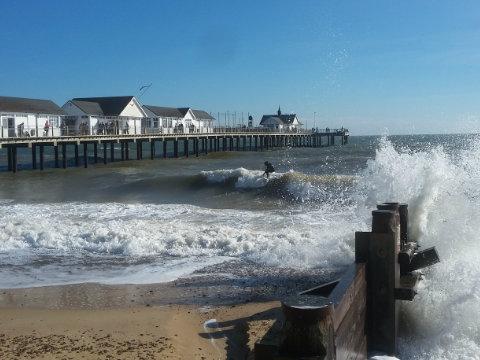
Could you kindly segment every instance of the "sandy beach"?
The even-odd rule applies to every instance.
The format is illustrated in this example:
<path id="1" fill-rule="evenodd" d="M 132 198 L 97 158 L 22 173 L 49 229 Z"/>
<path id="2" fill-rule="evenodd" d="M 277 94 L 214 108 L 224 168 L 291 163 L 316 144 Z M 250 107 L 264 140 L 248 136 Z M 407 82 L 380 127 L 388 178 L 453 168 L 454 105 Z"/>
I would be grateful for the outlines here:
<path id="1" fill-rule="evenodd" d="M 208 305 L 204 303 L 195 305 L 157 304 L 162 298 L 161 291 L 166 289 L 166 285 L 132 286 L 108 286 L 96 284 L 71 285 L 7 290 L 0 291 L 0 359 L 253 359 L 251 351 L 256 340 L 263 336 L 279 315 L 279 302 L 244 302 L 240 304 L 220 305 Z"/>

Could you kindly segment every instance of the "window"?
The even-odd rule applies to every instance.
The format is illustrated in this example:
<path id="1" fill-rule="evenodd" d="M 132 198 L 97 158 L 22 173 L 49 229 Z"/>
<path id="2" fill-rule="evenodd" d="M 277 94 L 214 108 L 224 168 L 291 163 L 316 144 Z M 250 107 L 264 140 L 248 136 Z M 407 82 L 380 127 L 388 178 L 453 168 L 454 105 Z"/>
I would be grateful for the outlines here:
<path id="1" fill-rule="evenodd" d="M 153 121 L 153 126 L 154 128 L 158 128 L 159 126 L 159 122 L 158 118 L 155 118 Z"/>

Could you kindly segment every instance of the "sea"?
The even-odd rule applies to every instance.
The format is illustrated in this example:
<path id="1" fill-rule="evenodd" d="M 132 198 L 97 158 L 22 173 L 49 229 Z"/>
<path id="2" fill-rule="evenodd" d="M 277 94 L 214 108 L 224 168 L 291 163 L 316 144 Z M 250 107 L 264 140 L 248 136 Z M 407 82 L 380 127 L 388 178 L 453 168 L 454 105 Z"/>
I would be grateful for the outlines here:
<path id="1" fill-rule="evenodd" d="M 101 164 L 88 168 L 51 169 L 0 173 L 0 289 L 94 282 L 109 284 L 137 284 L 160 283 L 194 275 L 205 268 L 221 277 L 259 276 L 255 269 L 267 269 L 271 276 L 284 276 L 289 270 L 339 272 L 354 260 L 354 232 L 370 230 L 372 211 L 379 202 L 408 202 L 410 218 L 410 237 L 417 239 L 423 248 L 436 246 L 442 262 L 425 270 L 419 293 L 413 302 L 402 302 L 399 359 L 480 359 L 480 138 L 474 135 L 411 135 L 413 136 L 351 137 L 347 146 L 278 149 L 260 152 L 237 152 L 213 153 L 197 158 L 142 160 Z M 267 180 L 263 175 L 264 160 L 271 162 L 277 171 Z M 236 273 L 235 267 L 253 270 Z"/>

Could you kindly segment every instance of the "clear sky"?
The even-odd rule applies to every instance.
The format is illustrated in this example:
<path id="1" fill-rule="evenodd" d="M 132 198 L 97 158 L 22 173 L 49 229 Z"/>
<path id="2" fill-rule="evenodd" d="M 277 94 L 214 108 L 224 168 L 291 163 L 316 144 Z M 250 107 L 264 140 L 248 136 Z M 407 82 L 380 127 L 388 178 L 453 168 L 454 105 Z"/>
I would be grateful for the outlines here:
<path id="1" fill-rule="evenodd" d="M 0 0 L 0 95 L 52 99 L 60 105 L 72 97 L 124 95 L 139 95 L 139 86 L 152 83 L 151 87 L 139 100 L 145 104 L 165 106 L 189 106 L 213 112 L 251 112 L 257 121 L 261 114 L 274 112 L 281 104 L 283 112 L 294 112 L 311 127 L 315 112 L 317 127 L 348 127 L 353 134 L 400 134 L 480 131 L 480 1 L 439 1 L 427 0 L 403 1 L 237 0 L 124 1 L 120 0 L 54 0 L 30 1 Z"/>

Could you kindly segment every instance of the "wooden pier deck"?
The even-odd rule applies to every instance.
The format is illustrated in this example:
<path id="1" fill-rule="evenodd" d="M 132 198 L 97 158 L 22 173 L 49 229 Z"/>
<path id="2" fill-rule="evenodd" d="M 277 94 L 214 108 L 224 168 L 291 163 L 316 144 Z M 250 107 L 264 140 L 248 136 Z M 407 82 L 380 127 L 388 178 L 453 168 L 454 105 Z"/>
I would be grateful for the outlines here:
<path id="1" fill-rule="evenodd" d="M 151 159 L 158 158 L 156 154 L 159 143 L 163 159 L 168 156 L 167 148 L 173 147 L 173 153 L 170 157 L 176 158 L 181 155 L 185 157 L 222 151 L 261 151 L 273 148 L 292 147 L 317 147 L 332 146 L 337 143 L 344 145 L 348 143 L 349 134 L 347 129 L 325 132 L 302 132 L 294 133 L 255 131 L 200 133 L 186 134 L 141 134 L 67 136 L 49 137 L 0 138 L 0 151 L 6 151 L 8 164 L 7 169 L 15 173 L 18 169 L 18 148 L 31 148 L 31 168 L 43 170 L 45 165 L 45 147 L 53 147 L 55 168 L 66 168 L 68 163 L 68 148 L 73 149 L 73 157 L 75 166 L 80 166 L 80 158 L 84 167 L 88 167 L 90 151 L 93 147 L 93 163 L 98 163 L 100 159 L 104 163 L 132 159 L 130 154 L 132 143 L 137 161 L 143 159 L 145 151 L 144 144 L 148 142 L 147 156 Z M 120 149 L 120 157 L 114 155 Z"/>

